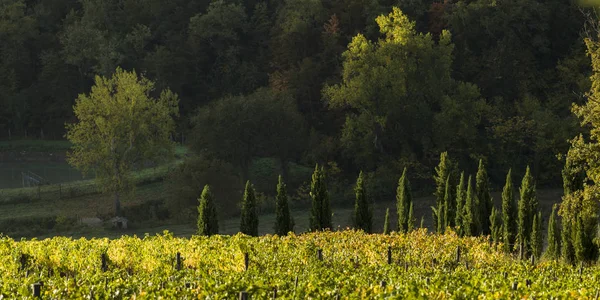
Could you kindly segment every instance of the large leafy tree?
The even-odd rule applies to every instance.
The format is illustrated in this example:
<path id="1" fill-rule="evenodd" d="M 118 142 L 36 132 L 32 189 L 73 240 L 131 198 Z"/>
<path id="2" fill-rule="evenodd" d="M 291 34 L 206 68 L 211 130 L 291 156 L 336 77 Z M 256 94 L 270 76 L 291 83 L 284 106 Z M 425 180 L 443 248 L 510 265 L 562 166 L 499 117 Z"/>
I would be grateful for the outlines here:
<path id="1" fill-rule="evenodd" d="M 393 155 L 420 159 L 432 152 L 437 141 L 434 141 L 432 120 L 440 111 L 440 101 L 463 93 L 455 88 L 459 84 L 451 79 L 452 52 L 453 48 L 449 31 L 443 31 L 437 43 L 430 35 L 417 33 L 414 23 L 397 7 L 388 15 L 381 15 L 376 20 L 383 38 L 376 42 L 369 41 L 362 33 L 355 36 L 344 53 L 342 80 L 341 84 L 325 86 L 324 96 L 331 108 L 345 109 L 346 119 L 342 129 L 341 142 L 344 152 L 360 166 L 371 167 L 382 158 Z M 477 114 L 463 115 L 464 109 L 455 109 L 453 114 L 442 118 L 436 124 L 453 123 L 442 121 L 454 118 L 472 118 Z M 471 96 L 479 97 L 477 92 L 459 102 L 471 102 Z M 472 122 L 465 122 L 466 126 L 471 126 Z"/>
<path id="2" fill-rule="evenodd" d="M 154 83 L 133 71 L 129 72 L 118 68 L 111 78 L 97 76 L 90 93 L 79 95 L 73 110 L 78 121 L 67 125 L 68 132 L 66 136 L 73 144 L 72 150 L 68 155 L 69 163 L 85 173 L 94 172 L 104 190 L 114 195 L 115 214 L 119 217 L 121 204 L 120 197 L 123 191 L 132 185 L 131 171 L 143 163 L 163 161 L 174 153 L 174 144 L 170 138 L 175 126 L 174 117 L 178 116 L 178 97 L 169 90 L 163 90 L 158 98 L 151 97 Z"/>

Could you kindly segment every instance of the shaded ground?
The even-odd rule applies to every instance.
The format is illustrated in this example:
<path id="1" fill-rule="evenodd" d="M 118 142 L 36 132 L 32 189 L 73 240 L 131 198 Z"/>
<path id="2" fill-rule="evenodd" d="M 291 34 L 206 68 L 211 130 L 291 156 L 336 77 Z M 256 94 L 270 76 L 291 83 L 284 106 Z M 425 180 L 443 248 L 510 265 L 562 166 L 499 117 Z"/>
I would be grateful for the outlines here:
<path id="1" fill-rule="evenodd" d="M 86 237 L 86 238 L 99 237 L 117 238 L 123 235 L 136 235 L 141 237 L 147 234 L 153 235 L 167 230 L 180 237 L 188 237 L 195 233 L 195 227 L 191 222 L 187 224 L 178 224 L 172 220 L 166 223 L 145 224 L 139 227 L 124 231 L 109 230 L 102 227 L 98 228 L 86 227 L 64 233 L 65 236 L 71 236 L 75 238 Z M 416 226 L 418 227 L 422 216 L 424 219 L 424 225 L 431 230 L 432 224 L 432 218 L 431 207 L 434 203 L 434 196 L 414 199 L 415 206 Z M 545 227 L 553 204 L 559 202 L 562 194 L 562 189 L 538 190 L 538 197 L 544 220 Z M 383 228 L 385 210 L 389 207 L 392 226 L 394 229 L 396 217 L 394 202 L 374 203 L 373 212 L 374 232 L 381 232 Z M 335 229 L 343 229 L 351 224 L 352 208 L 333 208 L 333 224 Z M 292 211 L 295 222 L 295 232 L 300 233 L 308 230 L 309 210 Z M 265 214 L 260 216 L 259 227 L 259 235 L 272 234 L 275 220 L 275 214 Z M 239 218 L 232 218 L 220 221 L 220 234 L 236 234 L 239 230 Z M 492 193 L 498 208 L 501 204 L 500 193 Z M 77 206 L 84 211 L 93 203 L 81 203 Z M 40 238 L 52 237 L 54 234 L 36 236 Z M 60 211 L 60 207 L 54 207 L 55 211 Z M 145 193 L 154 193 L 151 189 Z M 22 213 L 17 211 L 13 212 Z"/>

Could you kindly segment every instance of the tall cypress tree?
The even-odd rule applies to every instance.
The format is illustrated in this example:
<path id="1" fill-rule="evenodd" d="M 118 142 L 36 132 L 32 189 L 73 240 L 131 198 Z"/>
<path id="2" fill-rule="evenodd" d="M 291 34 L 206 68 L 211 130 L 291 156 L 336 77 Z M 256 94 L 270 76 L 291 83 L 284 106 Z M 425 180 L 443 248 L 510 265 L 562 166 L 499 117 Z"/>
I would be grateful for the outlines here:
<path id="1" fill-rule="evenodd" d="M 210 189 L 209 185 L 205 185 L 199 199 L 198 214 L 197 226 L 199 235 L 203 235 L 208 236 L 218 234 L 218 221 L 216 207 L 213 195 Z"/>
<path id="2" fill-rule="evenodd" d="M 489 218 L 490 223 L 490 227 L 491 237 L 494 243 L 496 243 L 500 242 L 501 234 L 502 229 L 500 223 L 500 215 L 498 211 L 495 207 L 492 207 L 492 211 Z"/>
<path id="3" fill-rule="evenodd" d="M 389 212 L 389 208 L 387 208 L 386 211 L 384 222 L 383 234 L 389 234 L 390 227 Z"/>
<path id="4" fill-rule="evenodd" d="M 557 207 L 556 203 L 553 207 L 552 212 L 549 219 L 547 236 L 548 242 L 546 253 L 547 256 L 552 259 L 557 259 L 560 255 L 560 238 L 558 225 L 556 221 L 556 213 Z"/>
<path id="5" fill-rule="evenodd" d="M 464 209 L 463 209 L 466 198 L 466 192 L 465 183 L 464 172 L 461 172 L 459 183 L 456 188 L 456 201 L 455 220 L 455 224 L 459 229 L 459 234 L 462 234 L 464 228 L 462 228 L 463 222 Z"/>
<path id="6" fill-rule="evenodd" d="M 353 220 L 354 222 L 354 227 L 357 229 L 361 229 L 367 233 L 371 233 L 372 223 L 372 212 L 368 202 L 364 188 L 364 176 L 362 171 L 361 171 L 357 180 L 355 188 L 355 200 Z"/>
<path id="7" fill-rule="evenodd" d="M 480 159 L 478 169 L 476 176 L 476 196 L 477 194 L 475 206 L 477 207 L 476 216 L 477 231 L 485 235 L 490 234 L 490 227 L 489 218 L 491 214 L 491 210 L 493 205 L 492 199 L 490 195 L 489 184 L 489 180 L 485 166 L 482 159 Z"/>
<path id="8" fill-rule="evenodd" d="M 518 234 L 517 238 L 519 243 L 519 246 L 522 251 L 522 255 L 526 255 L 531 247 L 531 231 L 533 227 L 533 218 L 537 210 L 537 201 L 535 193 L 535 185 L 529 167 L 529 165 L 523 178 L 520 190 L 520 198 L 518 204 Z"/>
<path id="9" fill-rule="evenodd" d="M 257 207 L 255 192 L 253 187 L 250 183 L 250 181 L 247 181 L 243 198 L 242 202 L 240 231 L 245 234 L 252 236 L 258 236 L 258 226 L 259 222 L 258 218 Z"/>
<path id="10" fill-rule="evenodd" d="M 585 230 L 582 218 L 577 216 L 577 221 L 573 233 L 573 245 L 575 258 L 577 263 L 585 262 L 586 258 L 586 241 Z"/>
<path id="11" fill-rule="evenodd" d="M 407 232 L 411 232 L 414 228 L 416 220 L 413 213 L 413 202 L 411 202 L 409 208 L 408 219 L 407 228 Z"/>
<path id="12" fill-rule="evenodd" d="M 467 190 L 465 200 L 465 204 L 463 208 L 463 221 L 464 235 L 468 236 L 472 236 L 475 232 L 474 207 L 475 202 L 474 199 L 475 197 L 472 185 L 472 177 L 470 176 L 468 177 Z"/>
<path id="13" fill-rule="evenodd" d="M 541 212 L 536 213 L 538 214 L 534 214 L 530 241 L 531 239 L 531 250 L 534 257 L 539 259 L 541 255 L 542 251 L 543 244 L 542 221 Z"/>
<path id="14" fill-rule="evenodd" d="M 321 202 L 321 214 L 322 218 L 321 227 L 323 229 L 332 229 L 332 215 L 329 196 L 327 185 L 327 181 L 326 174 L 324 167 L 321 167 L 320 174 L 320 193 L 322 201 Z"/>
<path id="15" fill-rule="evenodd" d="M 283 181 L 282 177 L 283 176 L 279 175 L 277 188 L 276 205 L 276 218 L 274 230 L 277 235 L 283 236 L 288 234 L 288 232 L 293 231 L 293 221 L 291 217 L 289 208 L 288 203 L 286 185 Z"/>
<path id="16" fill-rule="evenodd" d="M 510 252 L 514 247 L 515 237 L 517 236 L 516 215 L 516 205 L 514 199 L 514 193 L 512 183 L 512 171 L 510 168 L 506 177 L 506 182 L 502 194 L 502 214 L 503 232 L 504 248 L 506 252 Z"/>
<path id="17" fill-rule="evenodd" d="M 434 210 L 434 217 L 438 217 L 437 218 L 436 226 L 437 225 L 436 231 L 439 233 L 443 233 L 445 229 L 444 224 L 445 223 L 444 218 L 444 213 L 445 205 L 443 202 L 439 202 L 441 203 L 438 203 L 438 207 Z"/>
<path id="18" fill-rule="evenodd" d="M 453 167 L 452 163 L 447 152 L 440 153 L 440 161 L 438 165 L 435 169 L 434 181 L 436 185 L 436 189 L 434 193 L 435 199 L 436 197 L 435 207 L 444 207 L 440 204 L 444 201 L 446 187 L 446 183 L 448 176 L 451 176 Z M 438 217 L 436 214 L 434 217 L 434 228 L 437 228 L 437 221 Z"/>
<path id="19" fill-rule="evenodd" d="M 450 226 L 450 227 L 454 226 L 455 215 L 455 211 L 456 203 L 455 205 L 454 187 L 452 184 L 450 174 L 446 181 L 446 185 L 444 201 L 444 228 Z"/>
<path id="20" fill-rule="evenodd" d="M 312 175 L 311 187 L 310 194 L 312 202 L 310 221 L 310 229 L 314 231 L 323 230 L 322 223 L 323 219 L 322 212 L 323 201 L 321 193 L 322 189 L 321 187 L 322 181 L 321 183 L 322 177 L 320 171 L 319 165 L 317 164 L 314 171 Z"/>
<path id="21" fill-rule="evenodd" d="M 398 182 L 396 197 L 396 204 L 397 208 L 398 220 L 397 226 L 399 232 L 405 232 L 408 230 L 409 216 L 408 218 L 410 205 L 412 204 L 412 199 L 410 183 L 408 179 L 407 170 L 405 166 L 401 177 Z"/>
<path id="22" fill-rule="evenodd" d="M 573 231 L 572 226 L 570 222 L 564 218 L 562 218 L 561 239 L 561 256 L 564 262 L 570 264 L 574 262 L 575 258 L 575 253 L 573 245 L 573 239 L 572 235 Z"/>

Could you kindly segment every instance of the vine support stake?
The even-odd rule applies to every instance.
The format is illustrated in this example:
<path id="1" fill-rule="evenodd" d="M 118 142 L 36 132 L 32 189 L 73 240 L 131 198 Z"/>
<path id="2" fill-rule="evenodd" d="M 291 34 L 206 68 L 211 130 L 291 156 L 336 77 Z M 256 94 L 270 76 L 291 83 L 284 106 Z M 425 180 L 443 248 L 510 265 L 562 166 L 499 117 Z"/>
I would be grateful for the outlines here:
<path id="1" fill-rule="evenodd" d="M 248 293 L 244 291 L 241 291 L 239 294 L 239 300 L 248 300 L 249 298 Z"/>
<path id="2" fill-rule="evenodd" d="M 456 255 L 456 263 L 459 263 L 460 262 L 461 254 L 461 250 L 460 246 L 457 246 Z"/>
<path id="3" fill-rule="evenodd" d="M 318 260 L 322 261 L 323 259 L 322 253 L 322 249 L 318 249 L 317 252 Z"/>
<path id="4" fill-rule="evenodd" d="M 104 272 L 106 272 L 108 268 L 107 267 L 107 255 L 106 253 L 102 253 L 101 256 L 101 270 Z"/>
<path id="5" fill-rule="evenodd" d="M 245 270 L 247 271 L 249 267 L 249 255 L 248 253 L 244 253 L 244 258 Z"/>
<path id="6" fill-rule="evenodd" d="M 388 246 L 387 255 L 387 262 L 388 264 L 392 264 L 392 250 L 391 245 L 389 248 Z"/>
<path id="7" fill-rule="evenodd" d="M 272 299 L 276 299 L 277 297 L 277 290 L 276 286 L 273 290 Z"/>
<path id="8" fill-rule="evenodd" d="M 38 283 L 34 283 L 30 286 L 32 287 L 33 295 L 34 297 L 41 298 L 41 288 L 43 284 L 40 282 L 36 282 Z"/>
<path id="9" fill-rule="evenodd" d="M 176 270 L 181 270 L 181 254 L 182 253 L 178 252 L 176 254 Z"/>
<path id="10" fill-rule="evenodd" d="M 385 288 L 387 286 L 387 282 L 384 280 L 380 282 L 381 287 Z"/>

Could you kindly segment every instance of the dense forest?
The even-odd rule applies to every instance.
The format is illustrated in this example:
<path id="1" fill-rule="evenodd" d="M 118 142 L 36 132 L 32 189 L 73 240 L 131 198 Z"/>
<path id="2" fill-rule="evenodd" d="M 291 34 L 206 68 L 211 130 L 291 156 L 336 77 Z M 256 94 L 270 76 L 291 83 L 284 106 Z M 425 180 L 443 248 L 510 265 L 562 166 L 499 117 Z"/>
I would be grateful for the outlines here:
<path id="1" fill-rule="evenodd" d="M 97 75 L 110 77 L 118 67 L 135 70 L 154 82 L 156 93 L 168 87 L 181 99 L 175 139 L 212 158 L 200 162 L 207 168 L 230 168 L 245 182 L 251 160 L 267 156 L 281 161 L 285 177 L 290 162 L 312 167 L 317 162 L 355 178 L 362 169 L 372 186 L 391 186 L 390 195 L 403 168 L 408 166 L 416 189 L 420 180 L 431 180 L 432 170 L 445 150 L 468 173 L 475 173 L 479 159 L 486 161 L 492 185 L 502 186 L 507 169 L 522 175 L 529 164 L 539 186 L 560 186 L 563 163 L 556 156 L 569 150 L 569 142 L 580 130 L 570 106 L 584 103 L 584 93 L 590 90 L 591 67 L 583 37 L 587 34 L 586 12 L 569 0 L 446 0 L 442 2 L 427 0 L 249 0 L 245 1 L 205 0 L 0 0 L 0 137 L 59 139 L 65 135 L 65 124 L 74 121 L 73 104 L 80 93 L 88 93 Z"/>

